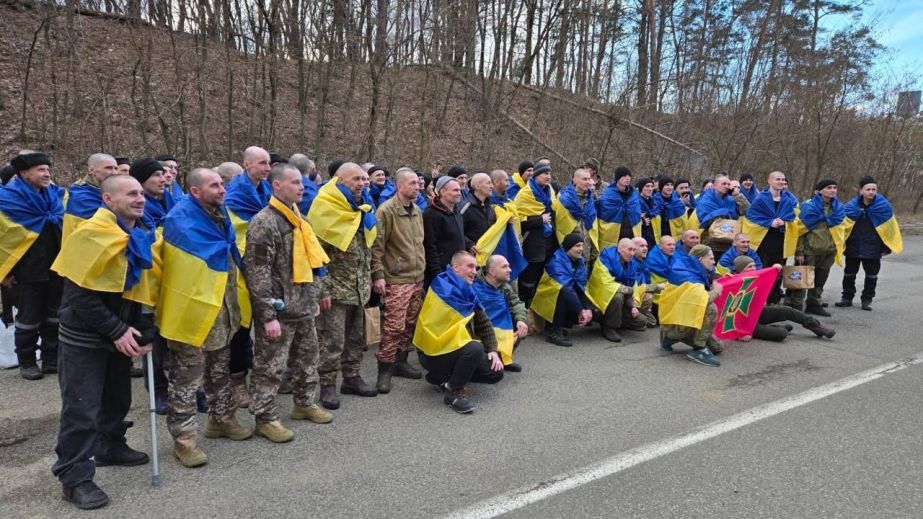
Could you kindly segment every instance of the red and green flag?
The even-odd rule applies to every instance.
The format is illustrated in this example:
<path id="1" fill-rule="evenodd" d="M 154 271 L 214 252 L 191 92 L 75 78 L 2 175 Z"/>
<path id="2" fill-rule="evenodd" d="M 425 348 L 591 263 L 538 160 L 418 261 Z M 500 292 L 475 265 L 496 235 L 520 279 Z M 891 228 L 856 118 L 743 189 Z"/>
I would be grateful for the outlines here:
<path id="1" fill-rule="evenodd" d="M 714 333 L 720 339 L 734 339 L 747 335 L 752 335 L 779 272 L 776 268 L 767 268 L 738 274 L 725 276 L 717 280 L 724 288 L 721 295 L 715 302 L 719 311 Z"/>

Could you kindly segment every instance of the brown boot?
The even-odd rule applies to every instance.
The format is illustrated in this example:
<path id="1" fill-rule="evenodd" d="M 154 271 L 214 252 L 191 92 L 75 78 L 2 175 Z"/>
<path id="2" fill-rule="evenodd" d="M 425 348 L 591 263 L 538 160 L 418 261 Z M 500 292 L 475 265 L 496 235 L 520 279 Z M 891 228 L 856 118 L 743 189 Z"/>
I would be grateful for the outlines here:
<path id="1" fill-rule="evenodd" d="M 333 419 L 333 414 L 316 404 L 305 406 L 298 405 L 294 405 L 290 417 L 295 420 L 307 420 L 319 424 L 323 424 L 330 423 Z"/>
<path id="2" fill-rule="evenodd" d="M 275 443 L 284 443 L 292 440 L 294 436 L 294 433 L 283 425 L 280 421 L 276 420 L 266 423 L 258 423 L 254 432 L 259 436 L 264 437 Z"/>
<path id="3" fill-rule="evenodd" d="M 240 373 L 234 373 L 230 375 L 232 398 L 238 408 L 248 408 L 251 402 L 251 396 L 246 385 L 246 375 L 245 371 Z"/>
<path id="4" fill-rule="evenodd" d="M 184 467 L 192 468 L 202 466 L 207 463 L 207 455 L 201 450 L 197 444 L 195 433 L 184 433 L 174 439 L 173 454 Z"/>
<path id="5" fill-rule="evenodd" d="M 236 441 L 245 440 L 251 437 L 253 433 L 252 429 L 241 425 L 233 415 L 223 419 L 218 419 L 209 415 L 204 431 L 204 437 L 212 439 L 225 437 Z"/>

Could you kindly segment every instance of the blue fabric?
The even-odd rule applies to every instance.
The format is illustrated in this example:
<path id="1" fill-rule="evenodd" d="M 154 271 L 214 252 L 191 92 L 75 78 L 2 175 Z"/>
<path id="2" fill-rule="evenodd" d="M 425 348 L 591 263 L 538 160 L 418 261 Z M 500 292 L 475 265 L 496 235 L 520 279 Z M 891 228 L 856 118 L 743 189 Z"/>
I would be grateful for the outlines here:
<path id="1" fill-rule="evenodd" d="M 701 226 L 703 228 L 717 218 L 725 218 L 738 219 L 739 215 L 736 203 L 733 196 L 729 195 L 719 196 L 714 189 L 708 189 L 703 191 L 696 203 L 695 211 Z"/>
<path id="2" fill-rule="evenodd" d="M 178 201 L 186 196 L 181 187 L 178 181 L 174 181 L 170 187 L 168 191 L 174 202 L 174 203 Z"/>
<path id="3" fill-rule="evenodd" d="M 175 204 L 173 196 L 165 190 L 164 195 L 165 209 L 163 204 L 154 197 L 145 192 L 144 195 L 145 199 L 144 216 L 152 223 L 154 227 L 159 227 L 163 225 L 164 220 L 169 212 Z"/>
<path id="4" fill-rule="evenodd" d="M 873 227 L 877 227 L 888 220 L 893 217 L 894 213 L 891 205 L 883 195 L 877 194 L 868 207 L 863 207 L 861 203 L 862 196 L 861 194 L 849 201 L 845 206 L 845 215 L 854 221 L 858 221 L 864 218 L 870 218 Z"/>
<path id="5" fill-rule="evenodd" d="M 421 211 L 425 210 L 429 203 L 427 198 L 422 192 L 418 192 L 418 194 L 415 200 L 415 203 Z"/>
<path id="6" fill-rule="evenodd" d="M 757 188 L 754 182 L 749 189 L 742 186 L 740 188 L 740 192 L 752 203 L 756 196 L 760 194 L 761 191 Z"/>
<path id="7" fill-rule="evenodd" d="M 552 214 L 552 206 L 551 189 L 549 185 L 544 188 L 540 187 L 535 181 L 533 176 L 528 180 L 528 186 L 532 191 L 533 195 L 536 200 L 544 205 L 546 214 Z M 546 238 L 551 236 L 553 231 L 553 226 L 549 223 L 543 223 L 543 233 Z"/>
<path id="8" fill-rule="evenodd" d="M 820 193 L 816 193 L 812 198 L 805 201 L 801 204 L 799 217 L 808 229 L 813 230 L 821 221 L 826 222 L 827 227 L 831 228 L 842 223 L 846 215 L 846 211 L 845 207 L 837 198 L 833 198 L 830 205 L 831 209 L 829 214 L 826 213 L 823 197 Z"/>
<path id="9" fill-rule="evenodd" d="M 0 192 L 0 212 L 4 213 L 9 219 L 36 234 L 40 234 L 47 223 L 51 223 L 61 228 L 64 212 L 61 200 L 61 191 L 59 187 L 53 184 L 38 191 L 34 189 L 17 174 Z"/>
<path id="10" fill-rule="evenodd" d="M 689 282 L 701 284 L 710 290 L 711 286 L 710 276 L 708 272 L 698 259 L 690 255 L 682 255 L 674 257 L 670 272 L 667 278 L 670 284 L 677 286 L 681 285 L 685 282 Z"/>
<path id="11" fill-rule="evenodd" d="M 732 246 L 720 257 L 719 264 L 729 270 L 733 271 L 733 263 L 736 258 L 740 256 L 740 254 L 736 248 Z M 748 249 L 745 255 L 753 259 L 757 269 L 762 269 L 763 265 L 761 260 L 757 253 L 751 248 Z"/>
<path id="12" fill-rule="evenodd" d="M 472 286 L 479 302 L 483 307 L 489 318 L 493 327 L 505 330 L 513 330 L 512 317 L 504 294 L 500 291 L 481 279 L 476 279 Z"/>
<path id="13" fill-rule="evenodd" d="M 388 179 L 382 187 L 372 183 L 369 188 L 370 194 L 375 203 L 376 208 L 377 207 L 396 195 L 396 186 L 392 180 Z"/>
<path id="14" fill-rule="evenodd" d="M 512 197 L 511 199 L 509 188 L 507 192 L 502 198 L 498 196 L 493 191 L 490 196 L 491 203 L 497 205 L 504 208 L 506 203 L 512 202 Z"/>
<path id="15" fill-rule="evenodd" d="M 260 181 L 255 188 L 251 182 L 245 171 L 233 177 L 227 186 L 227 193 L 225 199 L 225 204 L 227 208 L 240 218 L 247 222 L 268 204 L 271 196 L 271 188 L 268 182 L 264 180 Z"/>
<path id="16" fill-rule="evenodd" d="M 671 195 L 669 199 L 664 199 L 661 193 L 659 191 L 653 195 L 653 198 L 658 205 L 660 211 L 657 213 L 669 221 L 686 214 L 686 207 L 681 198 L 674 192 Z"/>
<path id="17" fill-rule="evenodd" d="M 508 222 L 498 243 L 492 254 L 500 255 L 507 259 L 511 268 L 511 280 L 518 278 L 528 265 L 528 262 L 523 254 L 521 245 L 515 232 L 512 224 Z"/>
<path id="18" fill-rule="evenodd" d="M 98 187 L 88 184 L 73 184 L 68 189 L 68 196 L 65 213 L 78 217 L 85 220 L 91 218 L 102 205 L 101 191 Z"/>
<path id="19" fill-rule="evenodd" d="M 368 190 L 363 189 L 361 196 L 363 205 L 368 205 L 371 209 L 367 212 L 363 212 L 362 221 L 363 232 L 374 228 L 378 222 L 374 212 L 375 206 Z M 353 193 L 341 183 L 337 183 L 336 186 L 343 195 L 354 211 L 361 211 L 360 206 L 355 202 Z"/>
<path id="20" fill-rule="evenodd" d="M 642 213 L 642 215 L 652 219 L 660 215 L 660 207 L 653 195 L 647 199 L 639 195 L 639 199 Z"/>
<path id="21" fill-rule="evenodd" d="M 664 278 L 667 278 L 669 274 L 671 264 L 673 260 L 673 256 L 667 256 L 658 245 L 649 250 L 645 263 L 645 265 L 649 273 L 656 274 Z M 681 246 L 676 247 L 681 249 Z"/>
<path id="22" fill-rule="evenodd" d="M 508 201 L 514 200 L 521 189 L 520 186 L 515 183 L 510 176 L 510 180 L 506 195 Z"/>
<path id="23" fill-rule="evenodd" d="M 576 290 L 585 291 L 587 280 L 587 272 L 584 258 L 580 256 L 576 269 L 573 265 L 573 261 L 566 253 L 563 249 L 558 249 L 546 265 L 545 269 L 547 274 L 555 280 L 563 287 L 569 287 Z"/>
<path id="24" fill-rule="evenodd" d="M 482 308 L 475 290 L 469 285 L 465 279 L 457 274 L 447 265 L 445 271 L 436 276 L 430 284 L 430 290 L 446 304 L 452 308 L 463 317 L 467 317 L 478 308 Z"/>
<path id="25" fill-rule="evenodd" d="M 318 194 L 319 188 L 315 182 L 303 175 L 302 177 L 302 181 L 304 188 L 302 200 L 298 203 L 299 211 L 306 216 L 309 210 L 311 205 Z"/>
<path id="26" fill-rule="evenodd" d="M 795 210 L 798 204 L 796 197 L 790 191 L 784 190 L 780 193 L 780 201 L 777 208 L 773 199 L 772 192 L 767 189 L 758 195 L 751 204 L 746 214 L 747 219 L 760 226 L 775 232 L 784 232 L 786 227 L 782 226 L 775 228 L 772 227 L 772 221 L 777 218 L 781 219 L 786 222 L 790 222 L 794 221 L 796 217 Z"/>
<path id="27" fill-rule="evenodd" d="M 640 281 L 640 276 L 643 274 L 642 269 L 642 265 L 633 258 L 629 261 L 627 266 L 623 265 L 616 246 L 610 246 L 604 248 L 600 253 L 598 260 L 605 266 L 615 281 L 623 285 L 629 286 L 633 286 Z"/>
<path id="28" fill-rule="evenodd" d="M 128 264 L 124 289 L 129 290 L 135 286 L 141 279 L 141 271 L 145 269 L 149 269 L 153 267 L 153 261 L 152 246 L 156 239 L 154 228 L 146 228 L 136 225 L 130 230 L 121 219 L 116 216 L 116 220 L 120 228 L 128 234 L 129 238 L 125 253 Z"/>
<path id="29" fill-rule="evenodd" d="M 559 194 L 559 201 L 575 220 L 583 222 L 585 227 L 588 231 L 593 228 L 597 216 L 595 198 L 592 193 L 587 193 L 586 202 L 581 206 L 580 198 L 573 184 L 569 183 Z"/>
<path id="30" fill-rule="evenodd" d="M 627 201 L 623 197 L 622 192 L 619 191 L 616 183 L 611 183 L 603 192 L 600 199 L 599 216 L 603 221 L 614 223 L 622 224 L 627 211 L 629 224 L 633 227 L 639 223 L 641 219 L 641 202 L 637 190 L 630 186 L 629 189 L 630 194 Z"/>
<path id="31" fill-rule="evenodd" d="M 226 209 L 222 206 L 220 210 L 224 217 L 222 230 L 193 196 L 186 196 L 170 211 L 164 222 L 163 239 L 167 242 L 186 252 L 203 260 L 210 269 L 219 272 L 228 272 L 228 255 L 230 253 L 237 267 L 241 267 L 241 257 L 236 244 L 236 235 Z"/>

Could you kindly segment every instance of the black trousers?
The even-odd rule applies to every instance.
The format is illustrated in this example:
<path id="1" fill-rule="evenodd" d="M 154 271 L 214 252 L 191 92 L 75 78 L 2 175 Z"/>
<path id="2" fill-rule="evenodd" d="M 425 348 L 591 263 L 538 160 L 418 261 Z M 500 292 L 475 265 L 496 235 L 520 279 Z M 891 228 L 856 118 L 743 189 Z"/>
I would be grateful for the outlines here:
<path id="1" fill-rule="evenodd" d="M 95 474 L 95 462 L 89 459 L 96 454 L 106 452 L 110 447 L 125 443 L 125 432 L 131 424 L 124 421 L 131 404 L 131 358 L 116 351 L 100 348 L 88 348 L 62 344 L 60 350 L 59 380 L 62 404 L 57 445 L 55 449 L 58 458 L 51 470 L 65 489 L 93 479 Z"/>
<path id="2" fill-rule="evenodd" d="M 553 319 L 551 326 L 555 328 L 570 328 L 579 323 L 579 314 L 583 309 L 583 305 L 578 295 L 571 290 L 561 290 L 558 295 Z"/>
<path id="3" fill-rule="evenodd" d="M 846 257 L 845 262 L 844 275 L 842 285 L 842 297 L 846 300 L 852 300 L 856 293 L 856 280 L 860 265 L 865 272 L 864 286 L 860 297 L 862 301 L 870 302 L 875 298 L 878 278 L 881 267 L 881 262 L 880 258 L 874 259 L 869 259 L 853 257 Z"/>
<path id="4" fill-rule="evenodd" d="M 17 301 L 17 312 L 15 320 L 14 343 L 19 364 L 23 367 L 35 366 L 39 339 L 41 338 L 42 359 L 44 366 L 56 366 L 58 359 L 58 313 L 63 288 L 61 278 L 57 278 L 48 281 L 29 283 L 21 283 L 15 286 Z"/>
<path id="5" fill-rule="evenodd" d="M 816 318 L 797 309 L 782 305 L 766 305 L 761 312 L 759 319 L 759 323 L 754 330 L 753 337 L 757 339 L 763 340 L 780 342 L 786 338 L 789 333 L 786 328 L 779 326 L 775 326 L 774 323 L 780 323 L 788 321 L 799 324 L 806 328 L 815 326 L 819 323 Z"/>
<path id="6" fill-rule="evenodd" d="M 544 272 L 545 262 L 529 262 L 527 266 L 520 275 L 518 279 L 518 294 L 520 299 L 525 303 L 526 307 L 530 306 L 540 280 Z"/>
<path id="7" fill-rule="evenodd" d="M 230 374 L 245 373 L 252 367 L 253 351 L 253 342 L 250 335 L 251 327 L 240 327 L 230 341 Z"/>
<path id="8" fill-rule="evenodd" d="M 435 356 L 428 356 L 418 349 L 418 356 L 421 366 L 427 370 L 427 380 L 433 383 L 440 383 L 448 381 L 451 388 L 458 389 L 466 386 L 469 382 L 494 384 L 503 379 L 503 371 L 491 371 L 490 362 L 481 343 L 476 341 L 471 341 L 461 348 L 446 354 Z"/>
<path id="9" fill-rule="evenodd" d="M 769 230 L 756 251 L 765 269 L 775 264 L 779 264 L 784 265 L 787 260 L 783 257 L 785 236 L 784 232 L 778 232 Z M 776 304 L 780 302 L 782 295 L 782 291 L 781 287 L 782 279 L 781 273 L 779 273 L 776 278 L 772 291 L 768 297 L 767 304 Z"/>
<path id="10" fill-rule="evenodd" d="M 158 335 L 152 344 L 152 359 L 154 374 L 154 388 L 155 394 L 166 398 L 168 389 L 167 367 L 169 356 L 165 338 Z M 148 365 L 146 359 L 142 357 L 142 368 L 144 372 L 144 385 L 146 390 L 150 391 L 148 380 Z"/>

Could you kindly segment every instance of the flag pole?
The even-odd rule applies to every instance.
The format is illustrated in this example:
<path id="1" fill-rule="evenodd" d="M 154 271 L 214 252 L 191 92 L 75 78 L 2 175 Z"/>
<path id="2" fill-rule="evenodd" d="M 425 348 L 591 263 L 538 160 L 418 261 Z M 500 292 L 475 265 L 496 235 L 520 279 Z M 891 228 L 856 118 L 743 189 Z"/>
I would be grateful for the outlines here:
<path id="1" fill-rule="evenodd" d="M 149 399 L 149 404 L 151 431 L 152 459 L 152 477 L 151 481 L 153 486 L 160 486 L 161 480 L 159 470 L 157 435 L 156 414 L 156 407 L 154 379 L 153 354 L 153 349 L 146 354 L 147 376 Z"/>

